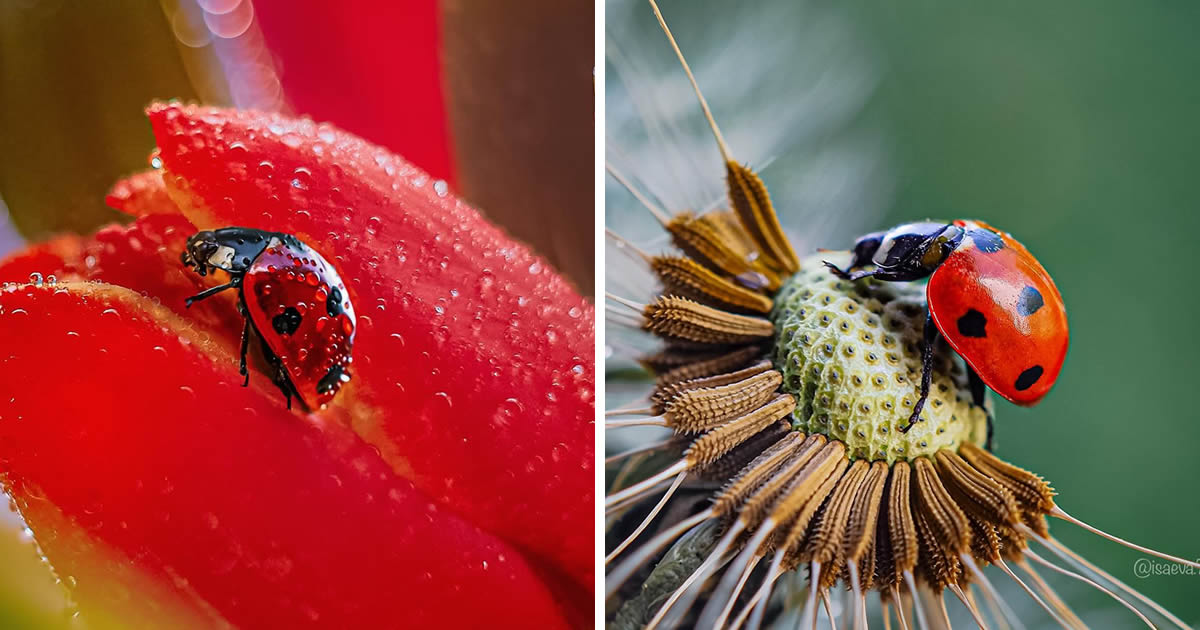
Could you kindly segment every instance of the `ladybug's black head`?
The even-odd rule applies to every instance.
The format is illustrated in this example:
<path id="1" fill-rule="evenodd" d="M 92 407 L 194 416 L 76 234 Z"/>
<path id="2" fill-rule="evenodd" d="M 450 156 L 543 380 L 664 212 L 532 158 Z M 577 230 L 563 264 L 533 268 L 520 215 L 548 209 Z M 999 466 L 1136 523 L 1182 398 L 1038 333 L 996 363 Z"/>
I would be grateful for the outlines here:
<path id="1" fill-rule="evenodd" d="M 860 238 L 855 244 L 852 268 L 874 265 L 880 270 L 879 278 L 885 272 L 890 277 L 913 280 L 928 276 L 937 268 L 962 241 L 964 230 L 952 223 L 926 221 L 901 225 L 884 232 L 873 233 Z"/>
<path id="2" fill-rule="evenodd" d="M 188 238 L 185 250 L 181 254 L 181 261 L 186 266 L 194 266 L 198 274 L 202 276 L 207 275 L 209 267 L 218 267 L 212 259 L 219 258 L 217 255 L 220 248 L 212 231 L 202 231 Z"/>
<path id="3" fill-rule="evenodd" d="M 253 260 L 266 248 L 271 237 L 276 235 L 272 233 L 249 228 L 231 227 L 211 231 L 207 230 L 198 232 L 188 238 L 185 250 L 181 255 L 181 261 L 186 266 L 194 266 L 200 275 L 206 275 L 211 269 L 220 269 L 232 274 L 238 274 L 246 272 Z"/>

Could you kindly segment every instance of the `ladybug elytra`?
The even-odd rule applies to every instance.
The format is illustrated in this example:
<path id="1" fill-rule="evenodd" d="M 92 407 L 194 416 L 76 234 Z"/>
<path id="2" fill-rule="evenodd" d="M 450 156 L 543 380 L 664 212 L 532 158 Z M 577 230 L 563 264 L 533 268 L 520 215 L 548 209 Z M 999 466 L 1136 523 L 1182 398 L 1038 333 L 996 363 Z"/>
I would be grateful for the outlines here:
<path id="1" fill-rule="evenodd" d="M 238 289 L 239 310 L 245 319 L 240 348 L 240 373 L 249 381 L 246 359 L 252 331 L 260 339 L 263 353 L 271 369 L 271 380 L 284 393 L 289 409 L 294 395 L 310 409 L 324 407 L 350 378 L 349 368 L 356 323 L 354 312 L 344 283 L 333 266 L 318 253 L 293 235 L 239 227 L 229 227 L 210 231 L 201 231 L 189 237 L 180 258 L 185 266 L 193 267 L 201 277 L 218 268 L 230 275 L 229 283 L 210 288 L 187 299 L 187 306 L 228 289 Z"/>
<path id="2" fill-rule="evenodd" d="M 950 222 L 922 222 L 900 225 L 890 230 L 865 235 L 855 242 L 852 262 L 845 271 L 828 262 L 824 263 L 839 277 L 853 281 L 865 278 L 901 282 L 929 278 L 926 290 L 928 309 L 924 330 L 923 367 L 920 396 L 903 432 L 917 421 L 929 393 L 935 344 L 940 335 L 964 359 L 974 403 L 983 406 L 984 384 L 1009 401 L 1026 407 L 1036 404 L 1049 392 L 1057 378 L 1067 353 L 1069 335 L 1064 302 L 1050 275 L 1025 247 L 1009 235 L 977 220 L 957 220 Z M 991 416 L 989 412 L 988 448 L 992 437 Z"/>

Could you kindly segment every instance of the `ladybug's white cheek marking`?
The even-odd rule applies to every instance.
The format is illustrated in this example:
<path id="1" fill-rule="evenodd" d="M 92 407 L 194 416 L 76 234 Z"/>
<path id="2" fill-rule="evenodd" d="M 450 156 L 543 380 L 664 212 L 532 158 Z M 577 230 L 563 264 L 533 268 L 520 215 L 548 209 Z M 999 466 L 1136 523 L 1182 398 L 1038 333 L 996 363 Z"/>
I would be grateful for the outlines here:
<path id="1" fill-rule="evenodd" d="M 211 266 L 226 269 L 231 268 L 235 253 L 233 248 L 225 246 L 219 246 L 215 252 L 209 256 L 206 262 Z"/>

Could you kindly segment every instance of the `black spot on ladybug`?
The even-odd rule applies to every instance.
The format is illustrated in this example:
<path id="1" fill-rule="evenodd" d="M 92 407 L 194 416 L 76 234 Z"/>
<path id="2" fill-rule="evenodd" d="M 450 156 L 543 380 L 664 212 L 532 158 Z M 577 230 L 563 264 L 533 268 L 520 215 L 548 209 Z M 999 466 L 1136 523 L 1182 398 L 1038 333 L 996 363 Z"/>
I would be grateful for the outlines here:
<path id="1" fill-rule="evenodd" d="M 342 384 L 350 380 L 350 375 L 345 371 L 341 365 L 333 365 L 317 384 L 317 390 L 318 394 L 325 394 L 336 391 L 340 388 Z"/>
<path id="2" fill-rule="evenodd" d="M 982 338 L 987 336 L 986 328 L 987 320 L 985 316 L 980 312 L 974 309 L 970 309 L 956 321 L 959 333 L 965 337 Z"/>
<path id="3" fill-rule="evenodd" d="M 1015 382 L 1015 389 L 1019 391 L 1024 391 L 1030 388 L 1040 379 L 1044 372 L 1043 366 L 1036 365 L 1023 371 L 1018 377 Z"/>
<path id="4" fill-rule="evenodd" d="M 1017 303 L 1017 310 L 1020 315 L 1027 317 L 1038 311 L 1044 304 L 1044 300 L 1042 294 L 1035 288 L 1031 286 L 1027 286 L 1022 290 Z"/>
<path id="5" fill-rule="evenodd" d="M 980 229 L 971 229 L 968 233 L 978 248 L 985 253 L 994 253 L 1004 248 L 1004 244 L 1000 236 L 988 230 Z"/>
<path id="6" fill-rule="evenodd" d="M 329 292 L 326 303 L 326 310 L 330 317 L 336 317 L 342 313 L 342 305 L 343 297 L 338 287 L 333 287 Z"/>
<path id="7" fill-rule="evenodd" d="M 272 320 L 272 324 L 275 331 L 282 335 L 291 335 L 297 330 L 301 322 L 302 318 L 301 314 L 293 307 L 288 307 L 284 312 L 276 316 Z"/>

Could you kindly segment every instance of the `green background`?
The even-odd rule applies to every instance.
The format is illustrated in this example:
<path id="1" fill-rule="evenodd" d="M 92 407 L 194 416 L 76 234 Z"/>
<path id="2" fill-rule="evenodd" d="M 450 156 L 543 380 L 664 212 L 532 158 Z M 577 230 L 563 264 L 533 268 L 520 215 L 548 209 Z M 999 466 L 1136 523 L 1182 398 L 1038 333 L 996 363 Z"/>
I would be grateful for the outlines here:
<path id="1" fill-rule="evenodd" d="M 805 225 L 798 225 L 787 191 L 812 165 L 812 155 L 851 136 L 877 138 L 888 174 L 863 173 L 860 184 L 885 191 L 876 207 L 863 207 L 873 230 L 924 217 L 983 219 L 1017 236 L 1054 276 L 1068 307 L 1072 346 L 1056 388 L 1040 405 L 1025 410 L 997 398 L 997 454 L 1045 476 L 1059 492 L 1059 504 L 1074 516 L 1127 539 L 1188 558 L 1200 558 L 1200 414 L 1197 410 L 1197 368 L 1200 362 L 1199 292 L 1190 272 L 1197 260 L 1200 146 L 1200 3 L 996 2 L 956 0 L 893 3 L 855 2 L 835 6 L 855 48 L 871 57 L 878 84 L 849 123 L 807 137 L 761 172 L 791 233 L 805 236 Z M 1137 578 L 1132 565 L 1142 555 L 1055 520 L 1051 530 L 1062 542 L 1194 625 L 1200 621 L 1200 574 Z M 664 2 L 663 11 L 688 55 L 779 55 L 780 41 L 739 32 L 735 12 L 751 10 L 744 4 Z M 1040 570 L 1094 627 L 1136 627 L 1141 622 L 1104 595 Z M 719 72 L 699 77 L 726 131 L 784 87 L 731 97 Z M 664 45 L 647 8 L 636 19 L 624 16 L 631 3 L 611 0 L 607 30 L 631 29 L 648 39 L 647 54 L 662 56 Z M 607 224 L 646 239 L 642 213 L 610 180 Z M 810 2 L 797 12 L 796 39 L 814 39 L 813 26 L 835 3 Z M 794 64 L 825 63 L 799 40 L 789 48 Z M 1019 601 L 1027 616 L 1046 621 L 1029 627 L 1056 627 L 1045 613 Z M 850 235 L 839 226 L 824 247 L 847 247 Z M 615 382 L 607 391 L 625 393 L 632 391 Z M 620 97 L 610 75 L 608 98 Z M 610 139 L 617 110 L 609 105 Z M 842 227 L 862 218 L 838 218 Z M 791 0 L 778 0 L 781 15 Z"/>
<path id="2" fill-rule="evenodd" d="M 864 6 L 857 16 L 887 61 L 882 85 L 867 113 L 885 124 L 898 189 L 884 224 L 929 216 L 983 218 L 1019 237 L 1053 275 L 1068 307 L 1072 346 L 1055 390 L 1036 408 L 1024 409 L 998 400 L 998 455 L 1045 475 L 1059 492 L 1059 504 L 1077 518 L 1133 541 L 1192 559 L 1200 558 L 1200 414 L 1197 410 L 1200 333 L 1197 291 L 1188 274 L 1197 262 L 1196 241 L 1200 231 L 1200 107 L 1200 3 L 1040 3 L 940 2 L 899 4 L 883 11 Z M 1191 623 L 1200 622 L 1200 575 L 1135 578 L 1132 564 L 1141 555 L 1057 522 L 1052 531 L 1065 543 Z M 1084 592 L 1081 600 L 1106 606 L 1105 595 Z"/>

